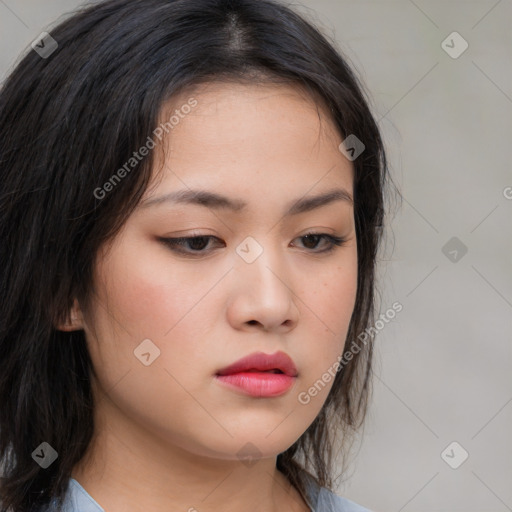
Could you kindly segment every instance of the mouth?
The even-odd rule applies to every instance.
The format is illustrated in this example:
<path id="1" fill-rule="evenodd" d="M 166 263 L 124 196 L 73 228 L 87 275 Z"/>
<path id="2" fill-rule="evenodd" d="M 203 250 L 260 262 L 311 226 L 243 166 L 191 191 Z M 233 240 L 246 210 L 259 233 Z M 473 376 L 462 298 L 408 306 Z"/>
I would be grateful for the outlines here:
<path id="1" fill-rule="evenodd" d="M 216 376 L 222 376 L 234 374 L 243 372 L 248 373 L 266 373 L 283 374 L 292 377 L 296 377 L 298 373 L 293 360 L 285 353 L 280 351 L 273 354 L 266 354 L 262 352 L 257 352 L 249 355 L 222 369 L 217 371 Z"/>
<path id="2" fill-rule="evenodd" d="M 259 352 L 250 355 L 242 359 L 219 371 L 215 375 L 217 381 L 225 385 L 230 389 L 248 395 L 255 397 L 267 398 L 274 397 L 284 394 L 295 384 L 298 373 L 294 364 L 290 357 L 283 352 L 270 355 Z"/>
<path id="3" fill-rule="evenodd" d="M 296 377 L 290 376 L 278 371 L 259 371 L 246 371 L 222 376 L 217 374 L 216 380 L 231 390 L 242 394 L 260 398 L 270 398 L 282 395 L 288 391 L 296 382 Z"/>
<path id="4" fill-rule="evenodd" d="M 242 373 L 267 373 L 280 374 L 284 374 L 284 372 L 278 369 L 267 370 L 249 369 L 247 370 L 246 370 Z M 242 372 L 237 372 L 240 373 Z"/>
<path id="5" fill-rule="evenodd" d="M 246 373 L 280 373 L 284 375 L 284 371 L 283 373 L 281 370 L 264 370 L 266 371 L 259 370 L 255 370 L 254 368 L 250 370 L 246 370 Z"/>

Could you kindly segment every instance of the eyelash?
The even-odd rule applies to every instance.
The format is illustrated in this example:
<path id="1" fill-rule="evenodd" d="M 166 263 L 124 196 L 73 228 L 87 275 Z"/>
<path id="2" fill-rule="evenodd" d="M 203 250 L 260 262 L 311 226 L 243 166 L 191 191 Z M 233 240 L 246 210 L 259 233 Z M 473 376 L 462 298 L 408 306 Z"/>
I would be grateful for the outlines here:
<path id="1" fill-rule="evenodd" d="M 171 238 L 161 238 L 159 239 L 174 252 L 181 254 L 185 254 L 193 256 L 198 256 L 209 253 L 207 251 L 188 251 L 177 248 L 177 246 L 182 246 L 191 241 L 199 239 L 218 239 L 217 237 L 210 235 L 196 235 L 198 236 Z M 336 247 L 343 246 L 347 242 L 345 238 L 340 237 L 323 233 L 309 232 L 297 238 L 304 238 L 310 236 L 319 237 L 328 241 L 330 245 L 327 249 L 320 251 L 310 250 L 316 254 L 328 254 L 334 251 Z"/>

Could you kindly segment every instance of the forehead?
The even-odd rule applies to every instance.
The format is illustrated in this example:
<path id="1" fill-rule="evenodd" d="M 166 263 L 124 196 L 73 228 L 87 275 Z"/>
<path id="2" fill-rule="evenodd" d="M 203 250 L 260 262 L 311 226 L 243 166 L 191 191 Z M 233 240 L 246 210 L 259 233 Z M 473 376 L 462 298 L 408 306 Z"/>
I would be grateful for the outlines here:
<path id="1" fill-rule="evenodd" d="M 167 138 L 170 143 L 179 136 L 185 136 L 191 130 L 202 131 L 203 141 L 223 141 L 228 142 L 230 138 L 241 140 L 248 132 L 255 136 L 259 128 L 269 135 L 274 131 L 276 126 L 282 130 L 293 129 L 296 133 L 308 131 L 318 134 L 321 129 L 324 137 L 340 136 L 333 122 L 330 112 L 325 103 L 318 93 L 309 92 L 302 86 L 295 84 L 220 82 L 209 82 L 195 85 L 175 96 L 164 105 L 160 114 L 160 122 L 164 123 L 174 114 L 179 114 L 179 119 L 174 115 L 175 123 L 169 130 Z M 195 106 L 190 110 L 187 105 L 195 101 Z M 301 125 L 295 124 L 301 120 Z"/>
<path id="2" fill-rule="evenodd" d="M 304 107 L 314 108 L 319 104 L 325 111 L 326 107 L 325 99 L 317 92 L 308 89 L 300 83 L 288 82 L 273 82 L 269 80 L 255 81 L 242 78 L 238 80 L 227 78 L 223 80 L 220 79 L 192 84 L 176 94 L 163 105 L 162 114 L 165 115 L 165 110 L 172 111 L 182 105 L 192 96 L 201 99 L 201 103 L 204 108 L 215 108 L 216 103 L 227 100 L 239 100 L 243 98 L 246 102 L 260 101 L 269 97 L 278 97 L 294 100 L 298 103 L 302 103 Z"/>
<path id="3" fill-rule="evenodd" d="M 216 82 L 195 86 L 173 97 L 162 110 L 161 123 L 173 117 L 174 121 L 163 139 L 164 152 L 156 163 L 153 186 L 149 187 L 143 200 L 160 193 L 189 187 L 193 188 L 228 189 L 248 190 L 257 193 L 272 189 L 296 191 L 295 196 L 315 186 L 315 182 L 323 181 L 325 186 L 337 184 L 351 190 L 353 171 L 352 165 L 338 150 L 341 136 L 322 103 L 318 103 L 303 89 L 292 85 L 274 84 L 248 84 Z"/>

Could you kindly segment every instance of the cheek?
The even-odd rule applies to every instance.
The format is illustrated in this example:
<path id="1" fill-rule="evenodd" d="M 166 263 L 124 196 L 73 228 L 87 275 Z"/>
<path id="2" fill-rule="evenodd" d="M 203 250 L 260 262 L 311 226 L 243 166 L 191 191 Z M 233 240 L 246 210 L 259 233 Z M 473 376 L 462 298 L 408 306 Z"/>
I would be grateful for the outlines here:
<path id="1" fill-rule="evenodd" d="M 327 269 L 316 277 L 314 289 L 309 293 L 304 293 L 304 302 L 309 308 L 311 314 L 316 316 L 317 320 L 326 336 L 330 334 L 334 341 L 345 337 L 349 322 L 354 309 L 357 291 L 357 264 L 356 253 L 345 259 L 343 265 L 337 265 Z M 342 348 L 340 344 L 339 351 Z"/>
<path id="2" fill-rule="evenodd" d="M 175 272 L 171 265 L 145 258 L 133 251 L 129 253 L 117 253 L 116 257 L 103 262 L 98 268 L 97 291 L 99 300 L 94 307 L 94 333 L 86 332 L 91 356 L 101 388 L 108 391 L 110 398 L 124 411 L 135 420 L 145 422 L 163 430 L 165 425 L 176 427 L 178 432 L 190 429 L 189 421 L 204 422 L 204 411 L 191 406 L 190 393 L 201 392 L 202 382 L 198 383 L 189 377 L 198 371 L 194 364 L 197 359 L 197 348 L 205 338 L 192 330 L 191 325 L 197 326 L 197 312 L 204 313 L 200 304 L 193 308 L 203 294 L 208 282 L 197 283 L 197 272 L 189 276 L 187 272 Z M 151 358 L 158 354 L 149 365 L 145 366 L 137 356 L 142 341 L 150 339 L 154 346 L 145 342 Z M 176 420 L 175 410 L 188 411 L 184 418 Z"/>
<path id="3" fill-rule="evenodd" d="M 354 310 L 357 288 L 357 261 L 355 257 L 351 262 L 331 269 L 330 272 L 317 281 L 317 287 L 312 293 L 304 295 L 304 300 L 308 307 L 304 309 L 308 312 L 310 326 L 308 339 L 307 362 L 300 388 L 297 393 L 301 393 L 305 400 L 299 402 L 304 408 L 304 413 L 314 416 L 320 409 L 332 387 L 336 370 L 336 363 L 343 350 L 348 331 L 349 324 Z"/>
<path id="4" fill-rule="evenodd" d="M 133 353 L 145 339 L 151 340 L 160 352 L 151 367 L 164 367 L 188 378 L 188 369 L 191 360 L 203 358 L 205 340 L 204 325 L 212 315 L 211 310 L 214 293 L 206 294 L 218 280 L 218 272 L 198 278 L 197 266 L 191 265 L 177 265 L 161 250 L 147 243 L 151 251 L 135 247 L 116 252 L 115 256 L 104 260 L 98 268 L 97 277 L 99 302 L 96 306 L 94 322 L 96 336 L 91 346 L 91 354 L 112 378 L 118 377 L 131 368 L 138 369 L 141 364 Z"/>
<path id="5" fill-rule="evenodd" d="M 143 246 L 130 247 L 126 243 L 126 249 L 117 253 L 115 258 L 106 262 L 100 270 L 104 282 L 103 289 L 111 309 L 115 312 L 116 320 L 124 326 L 131 335 L 143 338 L 153 336 L 161 338 L 186 315 L 196 300 L 204 294 L 205 282 L 197 279 L 197 272 L 191 265 L 187 268 L 175 264 L 163 249 L 154 243 L 145 242 Z"/>

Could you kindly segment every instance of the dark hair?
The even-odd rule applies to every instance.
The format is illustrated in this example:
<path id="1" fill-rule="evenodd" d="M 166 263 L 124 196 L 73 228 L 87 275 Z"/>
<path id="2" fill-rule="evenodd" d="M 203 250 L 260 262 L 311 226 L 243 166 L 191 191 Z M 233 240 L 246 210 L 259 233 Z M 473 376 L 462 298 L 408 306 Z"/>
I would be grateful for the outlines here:
<path id="1" fill-rule="evenodd" d="M 140 200 L 151 178 L 154 159 L 151 152 L 101 201 L 94 193 L 145 143 L 158 124 L 164 103 L 179 93 L 202 83 L 221 81 L 290 83 L 306 89 L 318 104 L 322 103 L 343 138 L 353 133 L 366 147 L 354 162 L 354 205 L 358 258 L 357 296 L 347 338 L 354 338 L 375 321 L 375 267 L 383 226 L 387 166 L 383 142 L 369 107 L 369 97 L 334 43 L 287 6 L 268 0 L 110 0 L 85 6 L 50 31 L 58 46 L 46 59 L 30 49 L 6 79 L 0 93 L 0 179 L 2 185 L 0 208 L 0 365 L 0 457 L 3 473 L 0 490 L 1 512 L 33 510 L 63 496 L 74 465 L 83 457 L 93 434 L 93 400 L 90 378 L 94 372 L 83 331 L 62 332 L 54 327 L 66 320 L 75 297 L 85 311 L 93 292 L 93 270 L 98 249 L 116 234 Z M 302 492 L 306 470 L 322 485 L 332 489 L 334 434 L 341 427 L 344 443 L 362 424 L 370 397 L 372 339 L 352 359 L 343 361 L 321 412 L 306 431 L 290 448 L 277 456 L 277 467 Z M 32 453 L 44 440 L 58 452 L 58 458 L 45 470 L 33 461 Z"/>

